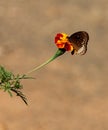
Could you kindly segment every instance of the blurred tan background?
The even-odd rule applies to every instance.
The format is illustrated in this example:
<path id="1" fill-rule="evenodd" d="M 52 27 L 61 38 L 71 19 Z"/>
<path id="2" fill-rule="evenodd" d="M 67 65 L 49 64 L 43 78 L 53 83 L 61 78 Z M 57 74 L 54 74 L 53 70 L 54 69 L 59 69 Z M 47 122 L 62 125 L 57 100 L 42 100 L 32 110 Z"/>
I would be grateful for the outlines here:
<path id="1" fill-rule="evenodd" d="M 47 1 L 39 0 L 0 0 L 0 64 L 4 66 L 9 70 L 17 74 L 18 73 L 23 74 L 27 72 L 35 66 L 37 66 L 42 63 L 48 59 L 55 53 L 57 49 L 54 43 L 54 38 L 57 32 L 64 32 L 70 35 L 75 32 L 83 30 L 88 32 L 90 36 L 88 47 L 88 51 L 86 55 L 82 56 L 73 56 L 69 53 L 65 54 L 46 66 L 42 69 L 32 74 L 37 80 L 29 80 L 23 81 L 24 88 L 23 92 L 27 95 L 28 101 L 29 106 L 26 106 L 21 100 L 21 99 L 15 96 L 12 99 L 8 94 L 1 91 L 0 94 L 0 130 L 71 130 L 108 130 L 108 60 L 108 0 L 45 0 Z"/>

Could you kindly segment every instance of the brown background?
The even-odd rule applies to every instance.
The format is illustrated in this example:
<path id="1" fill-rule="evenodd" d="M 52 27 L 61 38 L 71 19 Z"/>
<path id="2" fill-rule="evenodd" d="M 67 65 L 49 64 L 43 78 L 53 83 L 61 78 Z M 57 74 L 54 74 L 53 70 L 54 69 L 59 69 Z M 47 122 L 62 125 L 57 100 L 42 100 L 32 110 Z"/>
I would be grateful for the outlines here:
<path id="1" fill-rule="evenodd" d="M 24 88 L 23 92 L 27 95 L 29 106 L 26 106 L 19 98 L 15 96 L 12 98 L 6 93 L 0 91 L 0 130 L 71 130 L 108 130 L 108 60 L 108 0 L 40 0 L 0 0 L 0 64 L 5 66 L 9 70 L 17 74 L 18 73 L 23 74 L 27 72 L 34 67 L 42 63 L 52 56 L 56 51 L 57 49 L 54 43 L 54 38 L 57 32 L 64 32 L 70 35 L 71 34 L 77 31 L 83 30 L 89 32 L 90 38 L 87 55 L 82 56 L 73 56 L 69 53 L 65 54 L 48 65 L 42 69 L 32 74 L 36 79 L 23 81 Z"/>

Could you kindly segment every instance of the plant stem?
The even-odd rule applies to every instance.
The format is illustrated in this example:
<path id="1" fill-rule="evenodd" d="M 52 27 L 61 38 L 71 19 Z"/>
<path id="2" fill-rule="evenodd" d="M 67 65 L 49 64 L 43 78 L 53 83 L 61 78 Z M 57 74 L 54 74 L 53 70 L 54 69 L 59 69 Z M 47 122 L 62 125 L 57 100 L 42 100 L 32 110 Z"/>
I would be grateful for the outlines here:
<path id="1" fill-rule="evenodd" d="M 65 50 L 63 49 L 58 49 L 54 56 L 52 56 L 52 57 L 42 64 L 36 67 L 27 73 L 27 75 L 42 68 L 42 67 L 46 65 L 61 55 L 65 53 Z"/>

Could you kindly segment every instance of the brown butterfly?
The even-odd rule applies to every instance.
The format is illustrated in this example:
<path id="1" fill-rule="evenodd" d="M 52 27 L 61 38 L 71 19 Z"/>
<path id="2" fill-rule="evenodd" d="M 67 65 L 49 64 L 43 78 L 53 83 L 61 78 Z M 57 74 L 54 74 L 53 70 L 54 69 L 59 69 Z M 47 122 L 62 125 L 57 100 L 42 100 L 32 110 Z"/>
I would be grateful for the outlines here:
<path id="1" fill-rule="evenodd" d="M 73 47 L 73 51 L 71 52 L 72 56 L 73 54 L 84 55 L 85 54 L 87 50 L 87 46 L 89 38 L 89 36 L 87 32 L 83 31 L 78 31 L 80 32 L 77 32 L 68 37 L 68 38 L 71 43 Z"/>

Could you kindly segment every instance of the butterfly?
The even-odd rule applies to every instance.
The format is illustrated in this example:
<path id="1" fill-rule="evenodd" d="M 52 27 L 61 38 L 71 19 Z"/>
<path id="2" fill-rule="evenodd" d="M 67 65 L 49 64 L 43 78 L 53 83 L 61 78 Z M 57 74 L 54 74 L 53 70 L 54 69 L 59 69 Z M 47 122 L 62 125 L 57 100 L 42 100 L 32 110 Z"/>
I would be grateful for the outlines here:
<path id="1" fill-rule="evenodd" d="M 73 48 L 72 52 L 71 53 L 73 56 L 75 54 L 80 55 L 84 55 L 87 51 L 87 46 L 89 38 L 89 36 L 87 32 L 83 31 L 79 31 L 79 32 L 74 33 L 70 36 L 68 36 L 68 39 L 71 44 L 72 44 Z"/>

